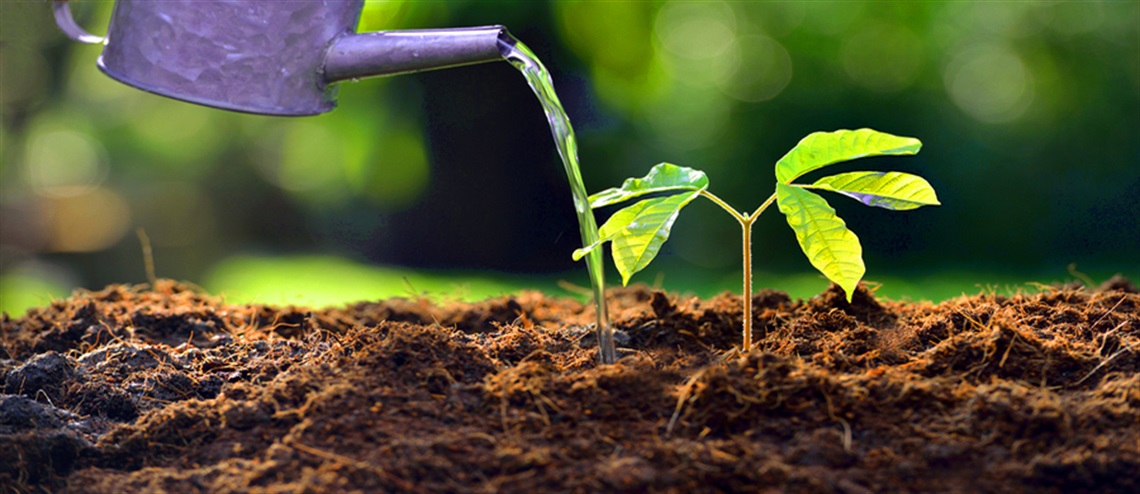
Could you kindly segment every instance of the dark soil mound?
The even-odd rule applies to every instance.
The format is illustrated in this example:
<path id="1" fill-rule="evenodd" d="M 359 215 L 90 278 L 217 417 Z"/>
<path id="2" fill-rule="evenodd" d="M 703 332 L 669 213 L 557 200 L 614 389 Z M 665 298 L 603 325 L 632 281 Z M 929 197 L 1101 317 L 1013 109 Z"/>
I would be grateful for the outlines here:
<path id="1" fill-rule="evenodd" d="M 1140 295 L 1129 281 L 1117 279 L 1098 288 L 1058 287 L 1030 295 L 962 297 L 936 305 L 881 301 L 861 287 L 849 305 L 836 287 L 808 301 L 794 301 L 781 292 L 761 291 L 753 296 L 756 347 L 743 355 L 732 347 L 740 343 L 741 299 L 728 293 L 706 301 L 639 288 L 613 290 L 610 299 L 625 358 L 616 366 L 596 366 L 588 305 L 531 293 L 472 304 L 436 305 L 420 300 L 392 300 L 333 309 L 232 305 L 173 282 L 81 292 L 17 319 L 0 318 L 0 490 L 19 492 L 264 492 L 301 491 L 442 492 L 1140 492 Z"/>

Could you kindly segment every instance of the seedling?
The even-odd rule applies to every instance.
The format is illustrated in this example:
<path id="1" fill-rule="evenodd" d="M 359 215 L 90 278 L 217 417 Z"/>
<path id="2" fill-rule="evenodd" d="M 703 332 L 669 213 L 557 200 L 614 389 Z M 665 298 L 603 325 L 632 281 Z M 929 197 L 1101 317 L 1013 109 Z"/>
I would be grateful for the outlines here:
<path id="1" fill-rule="evenodd" d="M 654 195 L 615 212 L 599 229 L 599 240 L 574 252 L 573 257 L 577 261 L 610 240 L 612 256 L 625 284 L 653 260 L 668 237 L 680 210 L 699 196 L 707 198 L 730 214 L 742 227 L 743 248 L 743 350 L 752 346 L 752 318 L 751 227 L 762 212 L 775 201 L 795 234 L 801 249 L 814 267 L 844 290 L 848 303 L 865 270 L 859 239 L 836 214 L 825 199 L 811 190 L 832 191 L 855 199 L 866 205 L 893 210 L 908 210 L 939 203 L 934 190 L 924 178 L 906 173 L 861 171 L 826 176 L 810 184 L 797 184 L 792 181 L 809 172 L 834 164 L 864 157 L 890 155 L 914 155 L 921 149 L 921 142 L 914 138 L 896 136 L 868 129 L 811 133 L 775 164 L 776 191 L 750 215 L 739 212 L 708 190 L 709 182 L 705 173 L 699 170 L 663 163 L 654 166 L 645 177 L 627 179 L 620 188 L 611 188 L 590 196 L 590 207 L 596 209 L 650 194 Z"/>

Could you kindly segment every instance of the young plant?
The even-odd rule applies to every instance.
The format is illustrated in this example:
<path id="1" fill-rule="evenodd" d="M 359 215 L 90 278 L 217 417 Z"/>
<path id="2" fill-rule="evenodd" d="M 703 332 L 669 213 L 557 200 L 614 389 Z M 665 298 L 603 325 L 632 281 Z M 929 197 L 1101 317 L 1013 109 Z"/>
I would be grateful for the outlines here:
<path id="1" fill-rule="evenodd" d="M 896 136 L 868 129 L 811 133 L 775 164 L 776 191 L 750 215 L 739 212 L 707 190 L 710 183 L 705 173 L 699 170 L 663 163 L 654 166 L 645 177 L 627 179 L 620 188 L 611 188 L 590 196 L 590 208 L 600 208 L 650 194 L 654 195 L 615 212 L 599 229 L 600 240 L 573 253 L 576 261 L 610 240 L 614 262 L 626 285 L 632 275 L 648 266 L 667 239 L 680 210 L 699 196 L 707 198 L 730 214 L 742 226 L 743 248 L 743 351 L 752 346 L 752 320 L 751 227 L 761 213 L 775 201 L 795 234 L 802 250 L 814 267 L 845 291 L 848 303 L 865 270 L 859 239 L 836 214 L 824 198 L 811 191 L 820 190 L 835 192 L 855 199 L 866 205 L 893 210 L 908 210 L 929 205 L 939 205 L 935 192 L 928 182 L 919 176 L 898 172 L 859 171 L 826 176 L 810 184 L 792 183 L 802 175 L 829 165 L 869 156 L 917 154 L 921 147 L 919 139 Z"/>

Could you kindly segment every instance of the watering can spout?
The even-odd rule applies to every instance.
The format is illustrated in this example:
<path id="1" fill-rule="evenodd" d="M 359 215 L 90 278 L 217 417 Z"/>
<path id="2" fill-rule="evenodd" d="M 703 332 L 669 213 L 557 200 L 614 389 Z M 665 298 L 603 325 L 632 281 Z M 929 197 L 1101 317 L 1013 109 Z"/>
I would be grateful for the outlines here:
<path id="1" fill-rule="evenodd" d="M 67 0 L 55 0 L 55 17 L 63 32 L 76 41 L 105 44 L 98 63 L 100 69 L 115 80 L 153 93 L 206 106 L 256 114 L 289 116 L 312 115 L 331 111 L 336 105 L 336 82 L 364 77 L 392 75 L 501 60 L 500 43 L 511 39 L 503 26 L 468 28 L 355 33 L 364 0 L 327 0 L 323 1 L 231 0 L 224 2 L 202 2 L 198 0 L 116 0 L 106 38 L 89 35 L 73 21 Z"/>
<path id="2" fill-rule="evenodd" d="M 338 38 L 329 49 L 324 59 L 323 78 L 328 83 L 365 77 L 395 75 L 502 60 L 501 44 L 510 36 L 502 25 L 469 28 L 387 31 L 348 35 Z"/>

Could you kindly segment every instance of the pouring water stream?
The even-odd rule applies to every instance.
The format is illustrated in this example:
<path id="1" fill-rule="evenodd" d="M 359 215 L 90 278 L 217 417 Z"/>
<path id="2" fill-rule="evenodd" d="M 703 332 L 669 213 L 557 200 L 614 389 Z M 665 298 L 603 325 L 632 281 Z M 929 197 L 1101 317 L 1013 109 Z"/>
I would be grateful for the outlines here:
<path id="1" fill-rule="evenodd" d="M 571 124 L 554 89 L 552 81 L 547 70 L 528 47 L 509 34 L 504 34 L 500 39 L 500 48 L 504 58 L 521 72 L 538 98 L 544 110 L 557 148 L 570 184 L 575 209 L 578 219 L 583 245 L 592 245 L 598 241 L 598 228 L 588 201 L 588 195 L 580 173 L 576 137 Z M 586 257 L 596 311 L 596 328 L 601 364 L 611 364 L 616 362 L 616 353 L 613 330 L 609 323 L 604 293 L 604 268 L 601 250 L 596 249 Z"/>

